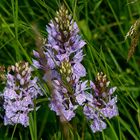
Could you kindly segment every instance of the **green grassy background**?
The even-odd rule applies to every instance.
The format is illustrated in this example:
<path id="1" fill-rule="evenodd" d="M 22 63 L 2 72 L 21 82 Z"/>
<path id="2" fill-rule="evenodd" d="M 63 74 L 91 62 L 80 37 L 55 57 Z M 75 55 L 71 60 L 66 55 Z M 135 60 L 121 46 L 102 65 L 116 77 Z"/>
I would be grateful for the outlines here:
<path id="1" fill-rule="evenodd" d="M 17 126 L 3 126 L 3 121 L 0 117 L 0 140 L 7 140 L 11 139 L 18 140 L 58 140 L 62 139 L 89 140 L 139 140 L 140 138 L 140 64 L 140 47 L 138 46 L 133 57 L 127 62 L 127 56 L 130 43 L 129 39 L 125 41 L 124 38 L 130 27 L 140 15 L 140 0 L 62 0 L 64 1 L 56 0 L 0 0 L 0 65 L 4 65 L 7 66 L 13 64 L 18 61 L 23 60 L 27 61 L 32 64 L 33 55 L 32 50 L 37 48 L 36 43 L 38 40 L 37 35 L 33 30 L 34 26 L 39 34 L 40 33 L 43 37 L 47 37 L 46 26 L 55 15 L 55 13 L 59 8 L 62 2 L 65 3 L 69 11 L 73 16 L 79 27 L 83 38 L 86 40 L 87 44 L 84 48 L 85 57 L 84 58 L 83 63 L 87 71 L 87 78 L 94 80 L 95 76 L 99 70 L 107 74 L 112 86 L 116 86 L 118 87 L 116 92 L 118 99 L 119 116 L 107 121 L 108 125 L 107 129 L 100 133 L 93 134 L 90 129 L 88 124 L 79 109 L 78 115 L 68 124 L 61 124 L 55 114 L 55 113 L 49 110 L 47 100 L 40 101 L 41 106 L 39 110 L 30 114 L 31 122 L 29 127 L 25 128 L 19 125 Z"/>

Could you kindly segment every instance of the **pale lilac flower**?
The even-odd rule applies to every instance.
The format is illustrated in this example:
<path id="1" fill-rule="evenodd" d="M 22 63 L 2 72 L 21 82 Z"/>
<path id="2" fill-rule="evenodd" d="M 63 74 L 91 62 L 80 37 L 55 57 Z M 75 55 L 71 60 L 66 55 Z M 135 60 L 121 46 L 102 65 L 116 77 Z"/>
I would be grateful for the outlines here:
<path id="1" fill-rule="evenodd" d="M 78 78 L 87 76 L 86 75 L 86 71 L 84 67 L 81 63 L 75 63 L 73 66 L 73 71 L 74 75 Z"/>
<path id="2" fill-rule="evenodd" d="M 93 132 L 94 133 L 99 131 L 100 132 L 104 129 L 106 129 L 106 125 L 107 126 L 105 122 L 98 118 L 96 119 L 95 117 L 94 120 L 92 124 L 91 123 L 90 127 Z"/>
<path id="3" fill-rule="evenodd" d="M 49 104 L 50 109 L 56 112 L 56 115 L 60 116 L 61 121 L 70 121 L 74 116 L 75 118 L 75 112 L 78 106 L 83 104 L 86 100 L 85 90 L 87 89 L 87 80 L 86 82 L 82 82 L 80 78 L 86 76 L 86 70 L 82 64 L 81 63 L 84 55 L 83 54 L 83 48 L 86 43 L 85 42 L 81 37 L 79 34 L 79 29 L 77 23 L 73 20 L 71 15 L 68 14 L 68 11 L 64 5 L 62 5 L 57 13 L 55 19 L 50 21 L 50 22 L 46 27 L 46 28 L 48 35 L 47 40 L 43 47 L 39 50 L 42 50 L 42 54 L 35 51 L 33 51 L 34 55 L 35 56 L 37 60 L 33 60 L 33 64 L 36 68 L 45 70 L 45 73 L 43 78 L 46 82 L 49 78 L 50 79 L 50 83 L 52 83 L 52 94 L 50 100 L 50 106 Z M 46 72 L 50 71 L 50 77 L 46 76 Z"/>
<path id="4" fill-rule="evenodd" d="M 60 67 L 61 63 L 66 60 L 70 62 L 73 68 L 72 68 L 74 73 L 77 78 L 83 77 L 86 75 L 86 71 L 84 67 L 81 63 L 81 62 L 83 58 L 83 53 L 82 49 L 86 43 L 84 42 L 86 41 L 82 40 L 80 35 L 79 34 L 79 29 L 76 23 L 77 22 L 74 22 L 71 16 L 71 15 L 68 14 L 68 11 L 64 5 L 63 5 L 57 13 L 55 19 L 50 21 L 49 25 L 45 26 L 47 27 L 46 29 L 48 33 L 48 35 L 46 43 L 42 48 L 42 54 L 39 53 L 35 51 L 33 51 L 34 56 L 39 60 L 34 60 L 33 58 L 33 64 L 36 68 L 46 70 L 44 71 L 52 70 L 58 72 L 55 68 Z M 58 77 L 50 76 L 53 78 L 57 78 Z"/>
<path id="5" fill-rule="evenodd" d="M 11 66 L 7 75 L 7 83 L 3 94 L 4 100 L 4 104 L 3 106 L 5 111 L 4 122 L 5 125 L 10 125 L 21 124 L 25 126 L 25 127 L 29 125 L 29 117 L 28 117 L 30 110 L 31 112 L 34 108 L 34 105 L 33 100 L 41 93 L 40 89 L 37 84 L 37 79 L 36 77 L 32 79 L 31 76 L 31 68 L 27 62 L 20 62 L 15 65 L 16 66 Z"/>
<path id="6" fill-rule="evenodd" d="M 104 116 L 109 118 L 110 119 L 113 117 L 118 115 L 118 110 L 116 105 L 117 99 L 117 97 L 115 97 L 111 99 L 105 106 L 105 107 L 100 110 L 101 112 Z"/>
<path id="7" fill-rule="evenodd" d="M 55 111 L 58 116 L 60 116 L 60 120 L 63 121 L 70 121 L 74 116 L 75 118 L 75 112 L 79 105 L 81 105 L 86 101 L 86 97 L 85 93 L 84 93 L 87 88 L 87 81 L 83 82 L 76 79 L 75 75 L 73 73 L 72 67 L 70 63 L 67 61 L 63 61 L 61 65 L 60 70 L 61 79 L 59 80 L 54 80 L 53 83 L 53 91 L 51 101 L 49 106 L 51 110 Z"/>
<path id="8" fill-rule="evenodd" d="M 91 124 L 90 126 L 93 132 L 94 133 L 100 131 L 101 131 L 106 128 L 106 126 L 105 119 L 107 118 L 111 119 L 113 117 L 118 115 L 118 109 L 116 104 L 117 102 L 117 96 L 115 96 L 111 95 L 115 92 L 116 88 L 117 87 L 109 88 L 109 83 L 110 83 L 107 79 L 105 74 L 104 76 L 102 72 L 97 74 L 96 81 L 93 83 L 94 82 L 90 81 L 91 90 L 91 93 L 86 94 L 86 102 L 84 106 L 84 111 L 83 109 L 85 116 L 86 114 L 87 119 L 90 120 Z M 89 95 L 90 97 L 90 98 L 88 97 Z"/>
<path id="9" fill-rule="evenodd" d="M 83 105 L 83 104 L 86 100 L 86 95 L 82 93 L 81 93 L 77 95 L 76 94 L 76 99 L 79 105 Z"/>
<path id="10" fill-rule="evenodd" d="M 66 89 L 59 83 L 60 82 L 55 80 L 54 87 L 56 89 L 54 89 L 50 105 L 50 109 L 56 112 L 57 115 L 60 116 L 61 121 L 69 121 L 75 116 L 75 112 L 74 112 L 77 107 L 77 105 L 73 105 L 73 103 L 72 103 L 74 99 L 73 100 L 74 96 L 71 95 L 71 98 L 69 95 L 67 89 Z"/>

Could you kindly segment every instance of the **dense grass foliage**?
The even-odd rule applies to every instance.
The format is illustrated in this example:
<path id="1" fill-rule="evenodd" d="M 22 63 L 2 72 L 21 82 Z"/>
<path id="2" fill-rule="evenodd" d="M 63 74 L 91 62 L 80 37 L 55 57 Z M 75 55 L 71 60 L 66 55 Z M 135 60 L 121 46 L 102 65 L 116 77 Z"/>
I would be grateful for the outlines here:
<path id="1" fill-rule="evenodd" d="M 27 61 L 32 64 L 33 53 L 32 50 L 37 48 L 40 44 L 38 37 L 47 37 L 46 26 L 55 15 L 55 13 L 59 8 L 62 3 L 64 3 L 78 25 L 80 29 L 83 39 L 88 43 L 84 48 L 85 55 L 83 62 L 87 72 L 87 78 L 94 81 L 96 74 L 101 71 L 105 73 L 111 82 L 111 86 L 117 86 L 116 94 L 118 98 L 118 102 L 119 116 L 107 121 L 108 127 L 104 131 L 93 134 L 84 116 L 81 112 L 81 108 L 79 108 L 77 117 L 73 119 L 70 123 L 60 123 L 59 119 L 54 112 L 49 110 L 48 103 L 48 97 L 50 97 L 50 93 L 46 83 L 41 80 L 42 75 L 37 70 L 34 74 L 40 76 L 40 85 L 45 95 L 36 101 L 36 104 L 41 107 L 36 112 L 35 110 L 30 115 L 30 126 L 26 128 L 20 125 L 12 126 L 4 126 L 2 117 L 0 117 L 0 140 L 7 140 L 11 139 L 16 140 L 51 140 L 49 139 L 56 140 L 67 139 L 74 140 L 88 140 L 92 139 L 99 140 L 126 140 L 131 139 L 140 140 L 140 86 L 140 57 L 139 55 L 140 51 L 139 44 L 134 55 L 127 63 L 127 56 L 130 44 L 130 40 L 128 38 L 125 42 L 124 38 L 130 27 L 140 15 L 140 0 L 62 0 L 64 1 L 56 0 L 36 0 L 30 1 L 24 0 L 20 1 L 16 0 L 0 0 L 0 65 L 4 65 L 7 67 L 21 60 Z M 5 85 L 1 84 L 1 93 Z M 0 107 L 1 115 L 3 115 L 3 111 Z M 2 104 L 0 100 L 0 105 Z"/>

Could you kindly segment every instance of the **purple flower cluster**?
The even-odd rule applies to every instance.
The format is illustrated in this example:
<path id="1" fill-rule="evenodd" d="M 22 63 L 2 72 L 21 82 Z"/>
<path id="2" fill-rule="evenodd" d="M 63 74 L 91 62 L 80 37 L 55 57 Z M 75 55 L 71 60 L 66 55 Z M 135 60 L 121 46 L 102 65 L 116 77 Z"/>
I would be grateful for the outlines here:
<path id="1" fill-rule="evenodd" d="M 102 72 L 100 73 L 98 73 L 96 79 L 95 83 L 94 84 L 91 80 L 90 84 L 91 88 L 91 93 L 90 93 L 85 96 L 86 104 L 84 104 L 84 110 L 83 108 L 84 114 L 85 114 L 87 119 L 90 120 L 91 125 L 90 126 L 93 132 L 101 131 L 106 128 L 106 124 L 104 120 L 108 118 L 110 119 L 113 117 L 118 115 L 118 109 L 116 105 L 117 100 L 117 96 L 112 96 L 116 89 L 116 87 L 110 88 L 109 87 L 109 83 L 110 83 L 107 79 L 105 74 L 104 76 Z"/>
<path id="2" fill-rule="evenodd" d="M 68 60 L 71 64 L 73 68 L 73 72 L 74 72 L 76 77 L 78 78 L 82 77 L 86 75 L 86 71 L 84 67 L 81 63 L 81 62 L 83 58 L 83 54 L 82 47 L 86 44 L 85 41 L 82 40 L 78 33 L 79 33 L 79 29 L 76 23 L 76 22 L 73 21 L 71 15 L 68 15 L 68 11 L 64 5 L 63 5 L 57 13 L 57 14 L 54 20 L 51 20 L 47 28 L 48 35 L 47 42 L 43 48 L 43 56 L 45 57 L 45 61 L 42 61 L 42 54 L 37 53 L 39 52 L 34 51 L 34 56 L 39 60 L 33 60 L 33 63 L 36 68 L 42 69 L 46 70 L 51 69 L 54 77 L 54 75 L 58 75 L 56 73 L 56 67 L 59 67 L 63 61 Z"/>
<path id="3" fill-rule="evenodd" d="M 63 121 L 70 121 L 74 116 L 75 118 L 75 111 L 79 105 L 79 104 L 76 98 L 81 95 L 83 94 L 87 87 L 86 82 L 87 84 L 87 81 L 83 82 L 79 81 L 79 79 L 77 79 L 74 73 L 71 65 L 68 61 L 64 61 L 61 66 L 60 68 L 61 80 L 54 80 L 53 82 L 53 86 L 54 88 L 50 105 L 49 105 L 51 110 L 55 111 L 58 116 L 60 116 L 60 120 Z"/>
<path id="4" fill-rule="evenodd" d="M 4 90 L 3 97 L 4 95 L 4 105 L 3 105 L 5 110 L 4 123 L 6 125 L 11 124 L 9 125 L 19 124 L 17 123 L 24 125 L 25 127 L 29 125 L 29 117 L 28 117 L 30 110 L 31 112 L 34 108 L 34 104 L 32 100 L 36 98 L 38 94 L 41 94 L 40 89 L 37 84 L 37 79 L 36 77 L 32 79 L 31 74 L 31 68 L 27 62 L 18 62 L 20 63 L 16 63 L 15 66 L 13 66 L 9 67 L 9 71 L 7 75 L 7 81 L 6 86 Z"/>
<path id="5" fill-rule="evenodd" d="M 68 11 L 64 5 L 63 5 L 57 13 L 55 19 L 50 21 L 49 25 L 47 27 L 48 36 L 46 44 L 41 48 L 41 54 L 34 50 L 34 56 L 39 60 L 33 60 L 33 64 L 36 68 L 45 70 L 45 72 L 49 70 L 51 71 L 52 94 L 51 95 L 50 102 L 49 106 L 51 110 L 55 111 L 58 116 L 59 116 L 61 121 L 70 121 L 75 115 L 77 107 L 82 105 L 84 114 L 89 121 L 92 122 L 90 126 L 93 132 L 101 131 L 106 128 L 105 119 L 114 117 L 114 116 L 118 115 L 118 110 L 116 105 L 117 97 L 113 97 L 112 95 L 116 88 L 117 87 L 109 88 L 109 82 L 106 77 L 103 73 L 98 73 L 95 83 L 90 82 L 90 87 L 87 86 L 88 81 L 82 82 L 80 78 L 86 76 L 86 71 L 84 67 L 81 63 L 83 59 L 83 51 L 82 49 L 86 43 L 81 38 L 79 34 L 79 30 L 77 24 L 73 21 L 72 16 L 68 14 Z M 92 93 L 86 93 L 88 88 Z M 44 76 L 45 79 L 48 76 Z"/>
<path id="6" fill-rule="evenodd" d="M 86 76 L 86 70 L 82 64 L 83 56 L 83 48 L 86 43 L 81 38 L 79 34 L 79 29 L 76 23 L 68 13 L 68 11 L 64 5 L 62 5 L 57 13 L 53 21 L 52 19 L 46 29 L 48 34 L 47 40 L 44 44 L 44 46 L 40 48 L 39 52 L 33 51 L 34 55 L 37 60 L 33 59 L 33 63 L 34 67 L 44 70 L 45 72 L 43 79 L 48 82 L 51 90 L 52 91 L 50 99 L 49 108 L 57 114 L 62 122 L 67 121 L 71 121 L 76 115 L 76 110 L 80 105 L 83 109 L 83 112 L 90 124 L 91 129 L 93 133 L 104 130 L 107 127 L 106 120 L 118 115 L 118 109 L 116 105 L 117 100 L 117 96 L 112 96 L 116 89 L 116 87 L 110 88 L 109 83 L 106 76 L 102 72 L 97 74 L 95 82 L 90 81 L 90 84 L 87 80 L 83 82 L 81 78 Z M 9 67 L 7 75 L 6 74 L 5 67 L 1 66 L 0 69 L 0 80 L 6 83 L 3 94 L 3 107 L 5 111 L 4 122 L 5 125 L 10 125 L 21 124 L 25 126 L 25 127 L 29 125 L 29 114 L 34 108 L 34 104 L 33 100 L 36 99 L 39 94 L 41 95 L 41 91 L 37 83 L 37 77 L 32 78 L 32 70 L 27 62 L 19 62 L 13 66 Z"/>
<path id="7" fill-rule="evenodd" d="M 50 103 L 50 109 L 56 112 L 57 115 L 60 116 L 61 121 L 70 121 L 75 115 L 75 111 L 78 106 L 78 103 L 76 99 L 76 96 L 81 94 L 86 89 L 86 85 L 87 81 L 83 83 L 80 80 L 80 78 L 85 76 L 86 75 L 86 71 L 84 67 L 81 63 L 81 62 L 83 58 L 83 53 L 82 49 L 86 43 L 81 38 L 79 34 L 79 29 L 76 23 L 68 13 L 68 11 L 64 5 L 63 5 L 57 13 L 55 19 L 50 21 L 49 25 L 47 27 L 48 36 L 47 41 L 43 49 L 43 56 L 45 56 L 45 60 L 43 63 L 41 55 L 38 52 L 34 51 L 34 56 L 39 59 L 37 60 L 33 60 L 34 66 L 37 68 L 45 70 L 51 70 L 52 74 L 51 78 L 53 85 L 53 91 Z"/>

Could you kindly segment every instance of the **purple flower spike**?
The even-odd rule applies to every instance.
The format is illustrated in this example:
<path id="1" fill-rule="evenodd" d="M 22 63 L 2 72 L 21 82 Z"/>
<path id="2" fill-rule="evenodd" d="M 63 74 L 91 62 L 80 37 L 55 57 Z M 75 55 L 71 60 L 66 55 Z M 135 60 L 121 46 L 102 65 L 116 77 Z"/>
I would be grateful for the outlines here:
<path id="1" fill-rule="evenodd" d="M 104 129 L 106 128 L 105 118 L 107 118 L 111 119 L 113 117 L 118 115 L 118 109 L 116 104 L 117 102 L 117 96 L 112 97 L 114 96 L 111 95 L 115 92 L 116 88 L 117 87 L 109 88 L 109 83 L 110 83 L 107 79 L 105 74 L 104 76 L 102 72 L 100 73 L 98 73 L 96 79 L 95 83 L 94 83 L 91 81 L 90 80 L 91 92 L 87 97 L 89 96 L 92 98 L 86 98 L 87 103 L 84 106 L 84 111 L 83 109 L 85 116 L 86 114 L 87 119 L 90 120 L 91 124 L 91 128 L 93 132 L 94 133 L 100 131 L 100 132 Z"/>
<path id="2" fill-rule="evenodd" d="M 62 5 L 57 13 L 55 19 L 50 21 L 49 25 L 46 26 L 46 29 L 48 33 L 47 42 L 42 49 L 42 54 L 37 53 L 36 51 L 33 51 L 33 53 L 36 59 L 39 59 L 37 60 L 33 60 L 33 64 L 36 68 L 45 70 L 46 71 L 50 70 L 54 70 L 57 72 L 59 72 L 55 69 L 60 66 L 63 61 L 68 60 L 71 64 L 73 68 L 73 72 L 74 72 L 76 77 L 78 78 L 82 77 L 86 75 L 86 71 L 84 67 L 81 63 L 81 62 L 83 58 L 83 53 L 82 49 L 86 43 L 84 42 L 86 41 L 82 40 L 79 34 L 79 29 L 77 24 L 73 21 L 72 16 L 68 14 L 68 11 L 64 5 Z M 59 77 L 55 77 L 53 78 L 57 78 Z M 43 58 L 41 57 L 44 56 Z"/>
<path id="3" fill-rule="evenodd" d="M 82 50 L 85 44 L 86 44 L 84 40 L 82 40 L 80 35 L 79 34 L 79 29 L 77 23 L 73 20 L 71 15 L 68 14 L 68 11 L 64 5 L 62 5 L 57 13 L 55 19 L 50 21 L 50 22 L 46 27 L 46 29 L 48 33 L 46 44 L 39 50 L 43 50 L 41 54 L 34 51 L 33 52 L 34 55 L 37 60 L 33 60 L 33 64 L 36 68 L 45 70 L 45 73 L 43 78 L 46 82 L 48 80 L 52 85 L 52 94 L 50 100 L 50 104 L 49 106 L 51 110 L 55 111 L 57 116 L 59 116 L 61 121 L 70 121 L 74 116 L 75 118 L 75 112 L 78 106 L 83 104 L 86 100 L 86 96 L 85 91 L 87 88 L 87 81 L 84 82 L 80 81 L 80 78 L 86 76 L 86 70 L 82 64 L 81 63 L 83 59 L 84 55 L 83 54 L 83 50 Z M 50 78 L 46 74 L 49 70 L 50 72 Z"/>
<path id="4" fill-rule="evenodd" d="M 85 91 L 87 88 L 87 81 L 83 82 L 79 81 L 79 77 L 77 81 L 77 78 L 74 73 L 73 75 L 73 70 L 71 65 L 69 61 L 65 61 L 61 63 L 60 70 L 60 79 L 58 80 L 54 80 L 53 87 L 53 91 L 51 100 L 50 105 L 50 109 L 56 112 L 57 115 L 60 116 L 60 120 L 63 121 L 70 121 L 74 116 L 75 118 L 75 112 L 78 106 L 84 104 L 82 103 L 86 101 L 86 96 Z"/>
<path id="5" fill-rule="evenodd" d="M 29 117 L 28 117 L 30 110 L 31 112 L 34 108 L 34 106 L 33 99 L 37 98 L 38 95 L 41 94 L 40 88 L 38 87 L 37 82 L 37 78 L 31 79 L 31 68 L 27 62 L 20 62 L 15 65 L 16 66 L 11 66 L 7 75 L 7 84 L 4 90 L 3 97 L 4 95 L 4 105 L 3 105 L 5 110 L 4 123 L 6 125 L 10 125 L 21 124 L 25 126 L 25 127 L 29 125 Z"/>

